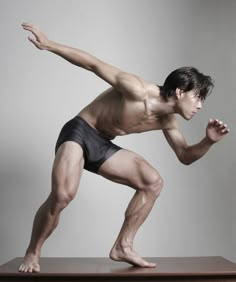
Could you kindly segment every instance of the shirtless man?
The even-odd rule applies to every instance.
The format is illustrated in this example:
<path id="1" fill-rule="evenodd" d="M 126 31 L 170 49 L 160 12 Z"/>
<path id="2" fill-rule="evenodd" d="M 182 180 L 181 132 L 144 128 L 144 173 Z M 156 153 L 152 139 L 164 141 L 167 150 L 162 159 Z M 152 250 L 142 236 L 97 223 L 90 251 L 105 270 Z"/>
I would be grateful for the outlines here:
<path id="1" fill-rule="evenodd" d="M 163 186 L 163 181 L 157 170 L 150 165 L 145 159 L 135 153 L 117 146 L 110 141 L 117 136 L 153 130 L 162 130 L 167 141 L 174 151 L 181 163 L 188 165 L 205 155 L 211 146 L 223 138 L 229 131 L 227 125 L 216 119 L 209 121 L 206 128 L 206 135 L 199 143 L 189 147 L 180 131 L 175 114 L 178 114 L 188 121 L 202 108 L 202 102 L 209 93 L 213 85 L 210 77 L 198 72 L 195 68 L 187 67 L 177 69 L 168 76 L 163 86 L 158 86 L 135 75 L 130 74 L 110 65 L 83 51 L 59 44 L 50 40 L 36 26 L 26 23 L 22 23 L 23 28 L 31 32 L 34 36 L 28 38 L 37 48 L 49 51 L 60 56 L 71 63 L 92 72 L 112 86 L 101 94 L 63 127 L 57 142 L 55 159 L 52 171 L 52 189 L 50 195 L 37 212 L 34 221 L 30 244 L 27 249 L 23 263 L 18 270 L 22 272 L 40 272 L 39 259 L 42 245 L 58 224 L 60 212 L 66 207 L 75 196 L 78 188 L 83 168 L 98 174 L 112 181 L 132 187 L 136 191 L 127 208 L 123 225 L 110 253 L 110 258 L 117 261 L 124 261 L 133 265 L 143 267 L 155 267 L 154 263 L 149 262 L 140 257 L 133 249 L 133 241 L 136 233 L 149 214 Z"/>

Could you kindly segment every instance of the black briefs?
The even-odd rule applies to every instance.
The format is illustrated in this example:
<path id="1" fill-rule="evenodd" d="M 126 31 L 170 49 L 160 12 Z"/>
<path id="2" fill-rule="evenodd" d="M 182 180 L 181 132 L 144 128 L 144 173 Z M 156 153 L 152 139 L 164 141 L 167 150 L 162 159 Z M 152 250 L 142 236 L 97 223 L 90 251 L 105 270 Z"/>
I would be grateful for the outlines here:
<path id="1" fill-rule="evenodd" d="M 109 138 L 100 135 L 99 131 L 93 128 L 84 120 L 80 117 L 76 116 L 65 124 L 62 129 L 60 133 L 56 144 L 55 153 L 56 153 L 58 149 L 61 144 L 67 141 L 74 141 L 78 143 L 83 148 L 85 162 L 84 167 L 87 170 L 92 172 L 97 173 L 100 166 L 109 158 L 116 152 L 122 148 L 112 143 Z"/>

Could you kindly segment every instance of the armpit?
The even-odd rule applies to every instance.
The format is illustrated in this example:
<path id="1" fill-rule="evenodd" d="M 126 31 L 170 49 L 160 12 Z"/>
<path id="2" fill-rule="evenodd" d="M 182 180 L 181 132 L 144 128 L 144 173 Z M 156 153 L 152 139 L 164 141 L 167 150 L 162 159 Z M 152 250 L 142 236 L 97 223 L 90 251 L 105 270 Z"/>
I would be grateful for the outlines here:
<path id="1" fill-rule="evenodd" d="M 163 130 L 164 129 L 178 129 L 179 127 L 179 125 L 176 117 L 175 114 L 167 114 L 169 115 L 165 115 L 161 117 L 160 118 L 160 122 Z"/>

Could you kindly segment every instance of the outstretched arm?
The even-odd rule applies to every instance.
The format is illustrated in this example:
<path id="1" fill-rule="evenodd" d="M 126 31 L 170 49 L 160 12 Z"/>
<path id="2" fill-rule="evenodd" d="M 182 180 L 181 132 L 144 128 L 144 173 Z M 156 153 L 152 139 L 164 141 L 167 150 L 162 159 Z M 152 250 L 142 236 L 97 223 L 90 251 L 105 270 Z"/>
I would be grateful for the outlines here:
<path id="1" fill-rule="evenodd" d="M 168 142 L 172 148 L 175 152 L 178 158 L 183 164 L 188 165 L 199 159 L 206 154 L 212 145 L 217 142 L 221 140 L 229 131 L 228 126 L 221 121 L 216 119 L 214 120 L 210 119 L 207 126 L 206 131 L 206 136 L 197 144 L 191 146 L 187 145 L 186 141 L 181 133 L 178 128 L 173 129 L 163 130 L 163 132 Z"/>
<path id="2" fill-rule="evenodd" d="M 35 36 L 33 37 L 29 36 L 28 38 L 38 49 L 42 50 L 46 50 L 51 52 L 60 56 L 71 63 L 75 65 L 85 69 L 91 71 L 114 87 L 121 91 L 126 93 L 136 97 L 140 95 L 144 92 L 145 82 L 140 77 L 124 72 L 117 68 L 102 61 L 90 54 L 81 50 L 77 49 L 57 43 L 48 39 L 46 35 L 36 26 L 28 23 L 23 23 L 22 25 L 24 29 L 30 31 Z"/>

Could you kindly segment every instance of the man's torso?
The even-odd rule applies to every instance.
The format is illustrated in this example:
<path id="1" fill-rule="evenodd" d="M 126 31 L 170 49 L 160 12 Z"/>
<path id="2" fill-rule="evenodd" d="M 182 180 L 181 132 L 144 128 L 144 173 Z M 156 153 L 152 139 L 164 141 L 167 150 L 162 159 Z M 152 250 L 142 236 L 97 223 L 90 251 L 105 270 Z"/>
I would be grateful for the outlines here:
<path id="1" fill-rule="evenodd" d="M 113 88 L 108 89 L 102 93 L 78 114 L 92 126 L 111 139 L 117 136 L 130 134 L 133 133 L 139 133 L 152 130 L 157 130 L 171 128 L 176 121 L 174 115 L 166 115 L 162 113 L 159 90 L 158 86 L 157 88 L 152 87 L 152 91 L 147 91 L 146 95 L 137 99 L 132 99 L 124 93 L 122 93 Z"/>

